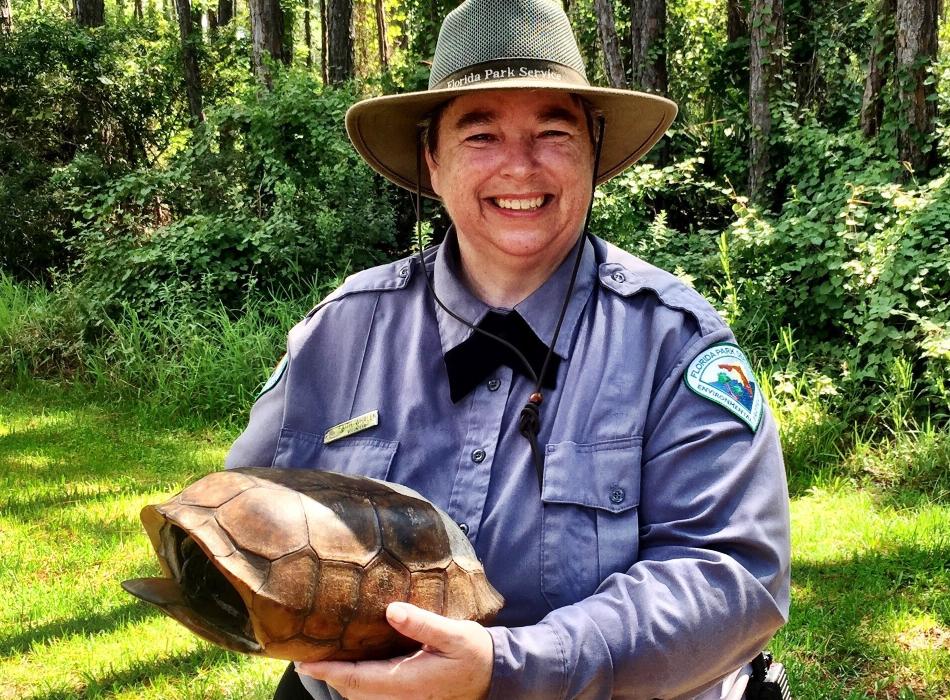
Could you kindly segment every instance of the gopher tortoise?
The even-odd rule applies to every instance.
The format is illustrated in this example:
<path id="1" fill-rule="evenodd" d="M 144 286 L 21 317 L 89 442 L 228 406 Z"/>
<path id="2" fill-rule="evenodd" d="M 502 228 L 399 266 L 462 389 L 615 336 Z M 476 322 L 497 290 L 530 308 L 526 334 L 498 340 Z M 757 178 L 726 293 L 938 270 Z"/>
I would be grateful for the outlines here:
<path id="1" fill-rule="evenodd" d="M 200 479 L 163 504 L 146 506 L 140 515 L 165 576 L 123 581 L 124 590 L 154 605 L 198 635 L 225 648 L 245 653 L 297 661 L 378 659 L 392 657 L 418 648 L 418 644 L 396 633 L 384 618 L 389 602 L 406 601 L 451 618 L 490 622 L 505 602 L 488 581 L 469 541 L 450 517 L 412 489 L 368 478 L 313 470 L 244 468 L 214 473 Z"/>

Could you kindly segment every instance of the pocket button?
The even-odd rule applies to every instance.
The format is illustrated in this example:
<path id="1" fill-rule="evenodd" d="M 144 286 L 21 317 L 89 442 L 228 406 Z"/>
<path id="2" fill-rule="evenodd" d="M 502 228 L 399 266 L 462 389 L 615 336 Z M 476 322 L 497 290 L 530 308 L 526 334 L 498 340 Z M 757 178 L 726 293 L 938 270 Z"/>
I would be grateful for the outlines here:
<path id="1" fill-rule="evenodd" d="M 615 504 L 619 504 L 623 502 L 625 498 L 625 492 L 623 488 L 619 487 L 613 487 L 610 493 L 610 501 Z"/>

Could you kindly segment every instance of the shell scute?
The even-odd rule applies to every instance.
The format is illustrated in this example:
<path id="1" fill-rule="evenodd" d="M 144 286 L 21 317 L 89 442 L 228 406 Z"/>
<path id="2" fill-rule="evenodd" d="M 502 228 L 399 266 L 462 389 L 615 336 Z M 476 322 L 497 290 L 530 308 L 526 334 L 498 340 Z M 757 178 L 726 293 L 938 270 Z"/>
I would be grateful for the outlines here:
<path id="1" fill-rule="evenodd" d="M 229 556 L 216 558 L 216 564 L 229 578 L 241 595 L 246 604 L 250 605 L 251 594 L 255 593 L 263 587 L 269 575 L 271 562 L 268 560 L 248 552 L 236 551 Z"/>
<path id="2" fill-rule="evenodd" d="M 309 543 L 307 522 L 299 493 L 285 489 L 254 488 L 240 494 L 217 510 L 216 519 L 238 548 L 272 561 L 303 548 Z"/>
<path id="3" fill-rule="evenodd" d="M 317 498 L 304 499 L 303 506 L 308 528 L 308 539 L 311 547 L 321 559 L 348 562 L 364 567 L 378 555 L 382 546 L 382 540 L 377 515 L 372 503 L 366 497 L 333 489 L 315 494 Z"/>
<path id="4" fill-rule="evenodd" d="M 445 595 L 446 585 L 444 572 L 438 571 L 430 572 L 412 572 L 410 580 L 410 589 L 408 602 L 419 607 L 442 615 L 445 603 Z"/>
<path id="5" fill-rule="evenodd" d="M 374 498 L 382 535 L 383 547 L 397 560 L 411 571 L 444 569 L 452 562 L 452 553 L 449 540 L 437 511 L 428 502 L 396 492 L 391 492 Z"/>
<path id="6" fill-rule="evenodd" d="M 411 576 L 409 571 L 384 551 L 366 568 L 360 585 L 358 606 L 355 617 L 347 626 L 343 636 L 343 649 L 371 649 L 387 640 L 391 642 L 395 633 L 386 620 L 385 611 L 389 603 L 408 599 Z"/>
<path id="7" fill-rule="evenodd" d="M 354 615 L 359 601 L 360 585 L 364 572 L 361 567 L 341 562 L 329 561 L 322 561 L 314 601 L 314 607 L 305 622 L 303 632 L 307 637 L 317 640 L 341 640 L 345 627 Z"/>
<path id="8" fill-rule="evenodd" d="M 207 552 L 216 557 L 227 557 L 233 554 L 236 550 L 235 546 L 228 535 L 214 519 L 212 518 L 201 526 L 192 530 L 191 533 L 192 538 L 199 542 Z"/>
<path id="9" fill-rule="evenodd" d="M 339 641 L 313 641 L 300 637 L 292 639 L 269 644 L 267 648 L 268 655 L 276 658 L 296 660 L 306 662 L 323 660 L 332 655 L 340 649 Z"/>
<path id="10" fill-rule="evenodd" d="M 319 562 L 308 548 L 297 553 L 286 556 L 271 563 L 269 575 L 265 583 L 253 596 L 252 608 L 259 623 L 262 639 L 281 641 L 297 636 L 303 628 L 304 617 L 311 607 L 319 570 Z"/>
<path id="11" fill-rule="evenodd" d="M 205 523 L 214 518 L 214 510 L 210 508 L 189 505 L 180 503 L 173 502 L 159 507 L 159 512 L 167 518 L 181 527 L 186 530 L 194 530 L 204 525 Z"/>
<path id="12" fill-rule="evenodd" d="M 179 496 L 180 502 L 186 505 L 200 506 L 210 508 L 217 508 L 244 491 L 254 486 L 256 482 L 251 478 L 240 473 L 232 471 L 224 471 L 208 475 L 184 489 Z"/>
<path id="13" fill-rule="evenodd" d="M 461 619 L 474 619 L 478 614 L 479 610 L 473 586 L 478 582 L 471 579 L 475 578 L 453 562 L 445 573 L 447 582 L 445 615 L 452 618 Z"/>

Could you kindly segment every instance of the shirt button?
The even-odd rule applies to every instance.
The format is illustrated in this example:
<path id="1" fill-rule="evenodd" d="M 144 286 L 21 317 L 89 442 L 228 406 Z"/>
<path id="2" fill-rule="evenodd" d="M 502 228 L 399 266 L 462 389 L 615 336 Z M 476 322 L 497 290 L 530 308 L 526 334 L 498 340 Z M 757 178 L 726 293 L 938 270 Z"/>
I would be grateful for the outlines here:
<path id="1" fill-rule="evenodd" d="M 625 493 L 624 488 L 616 487 L 611 490 L 610 495 L 610 499 L 612 503 L 617 504 L 622 503 L 625 497 Z"/>
<path id="2" fill-rule="evenodd" d="M 622 272 L 614 272 L 611 276 L 612 280 L 617 283 L 623 283 L 625 280 L 625 276 Z"/>
<path id="3" fill-rule="evenodd" d="M 399 277 L 404 278 L 408 276 L 409 272 L 409 268 L 408 267 L 404 267 L 400 269 L 398 273 Z"/>
<path id="4" fill-rule="evenodd" d="M 472 461 L 478 464 L 484 461 L 486 457 L 486 452 L 482 449 L 474 449 L 471 455 Z"/>
<path id="5" fill-rule="evenodd" d="M 501 386 L 501 382 L 498 378 L 493 378 L 488 381 L 487 386 L 488 390 L 493 392 L 498 390 Z"/>
<path id="6" fill-rule="evenodd" d="M 462 533 L 467 535 L 469 529 L 466 523 L 462 522 L 464 523 L 459 523 L 458 525 Z"/>

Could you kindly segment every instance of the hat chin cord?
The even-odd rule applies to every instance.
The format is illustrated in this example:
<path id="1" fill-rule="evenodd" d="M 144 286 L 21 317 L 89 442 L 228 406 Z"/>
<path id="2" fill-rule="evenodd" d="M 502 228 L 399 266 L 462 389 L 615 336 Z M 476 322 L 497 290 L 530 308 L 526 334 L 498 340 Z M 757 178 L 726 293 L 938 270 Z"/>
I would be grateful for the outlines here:
<path id="1" fill-rule="evenodd" d="M 490 338 L 512 351 L 526 370 L 534 385 L 534 390 L 523 407 L 519 419 L 519 433 L 528 440 L 538 480 L 539 491 L 543 493 L 543 458 L 538 441 L 541 424 L 540 407 L 543 401 L 541 382 L 547 371 L 573 291 L 583 254 L 584 242 L 588 236 L 605 127 L 605 119 L 602 114 L 597 116 L 598 132 L 596 141 L 591 188 L 591 195 L 586 214 L 584 226 L 574 246 L 576 250 L 571 276 L 552 339 L 545 357 L 540 375 L 536 373 L 521 351 L 510 342 L 471 323 L 448 308 L 437 295 L 425 263 L 421 230 L 422 199 L 421 190 L 422 154 L 422 130 L 417 130 L 416 149 L 416 187 L 414 195 L 418 257 L 427 286 L 435 302 L 453 318 L 474 331 Z"/>

